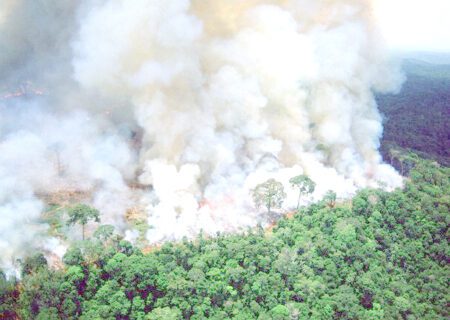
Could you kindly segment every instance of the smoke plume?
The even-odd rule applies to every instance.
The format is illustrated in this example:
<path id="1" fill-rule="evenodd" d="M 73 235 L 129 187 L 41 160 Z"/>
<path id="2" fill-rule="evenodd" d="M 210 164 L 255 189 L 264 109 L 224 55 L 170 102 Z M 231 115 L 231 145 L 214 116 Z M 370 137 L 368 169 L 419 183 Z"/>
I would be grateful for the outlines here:
<path id="1" fill-rule="evenodd" d="M 284 211 L 296 207 L 297 193 L 287 182 L 295 175 L 306 174 L 318 184 L 313 198 L 318 199 L 330 188 L 344 198 L 362 187 L 383 185 L 391 188 L 401 186 L 401 179 L 391 167 L 383 163 L 377 150 L 382 132 L 382 120 L 374 99 L 374 93 L 398 90 L 402 77 L 387 57 L 373 20 L 371 2 L 358 0 L 162 0 L 108 1 L 6 0 L 0 4 L 0 215 L 0 246 L 3 267 L 10 267 L 15 257 L 20 257 L 28 249 L 60 242 L 48 238 L 46 225 L 40 221 L 48 196 L 66 190 L 86 194 L 85 200 L 102 211 L 102 222 L 113 224 L 131 239 L 138 234 L 126 216 L 133 207 L 143 213 L 148 227 L 145 235 L 149 243 L 195 236 L 201 229 L 208 234 L 237 231 L 267 221 L 268 217 L 253 205 L 248 190 L 272 177 L 283 183 L 287 194 Z"/>

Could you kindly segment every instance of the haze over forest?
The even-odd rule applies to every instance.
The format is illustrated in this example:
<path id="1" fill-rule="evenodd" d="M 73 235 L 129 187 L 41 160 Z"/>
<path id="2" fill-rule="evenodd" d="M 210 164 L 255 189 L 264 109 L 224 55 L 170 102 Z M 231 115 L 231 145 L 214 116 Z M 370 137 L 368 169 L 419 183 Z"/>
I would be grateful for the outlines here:
<path id="1" fill-rule="evenodd" d="M 5 0 L 0 3 L 0 253 L 0 319 L 446 319 L 448 245 L 450 137 L 450 55 L 443 44 L 448 34 L 438 31 L 432 42 L 418 34 L 415 42 L 395 42 L 402 29 L 393 29 L 391 17 L 400 7 L 370 0 L 248 0 L 175 0 L 101 1 Z M 439 0 L 423 12 L 424 31 L 438 30 Z M 413 0 L 405 24 L 421 7 Z"/>
<path id="2" fill-rule="evenodd" d="M 3 6 L 2 59 L 2 140 L 2 195 L 0 207 L 6 219 L 1 231 L 2 262 L 6 267 L 20 251 L 37 245 L 59 254 L 63 251 L 60 239 L 45 237 L 46 224 L 38 222 L 48 198 L 61 196 L 65 202 L 65 194 L 77 193 L 80 200 L 100 209 L 102 222 L 114 225 L 131 242 L 142 236 L 150 243 L 195 236 L 201 230 L 212 235 L 219 231 L 236 231 L 268 222 L 268 217 L 254 206 L 249 191 L 271 177 L 281 182 L 287 194 L 283 210 L 295 209 L 298 194 L 288 181 L 294 176 L 306 173 L 317 185 L 313 197 L 318 200 L 330 189 L 342 197 L 352 195 L 358 188 L 382 184 L 391 189 L 402 185 L 402 180 L 392 167 L 383 163 L 378 151 L 382 128 L 382 118 L 375 103 L 374 92 L 398 92 L 404 78 L 399 66 L 390 60 L 376 31 L 369 1 L 304 2 L 305 7 L 294 1 L 252 1 L 244 5 L 231 2 L 173 0 L 167 3 L 138 1 L 131 4 L 121 1 L 98 4 L 94 1 L 75 3 L 12 1 Z M 129 217 L 149 226 L 137 229 Z"/>

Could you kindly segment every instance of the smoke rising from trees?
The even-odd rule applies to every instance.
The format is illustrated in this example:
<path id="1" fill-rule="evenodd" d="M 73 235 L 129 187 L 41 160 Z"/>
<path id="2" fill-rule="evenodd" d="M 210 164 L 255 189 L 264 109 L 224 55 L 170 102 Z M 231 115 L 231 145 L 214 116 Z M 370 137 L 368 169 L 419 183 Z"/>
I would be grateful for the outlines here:
<path id="1" fill-rule="evenodd" d="M 402 76 L 386 55 L 372 19 L 371 2 L 351 0 L 254 0 L 245 2 L 234 0 L 165 0 L 107 1 L 87 0 L 69 3 L 54 0 L 4 1 L 0 5 L 0 192 L 0 251 L 4 252 L 2 263 L 6 267 L 25 250 L 49 243 L 39 217 L 45 205 L 42 196 L 67 189 L 89 193 L 87 201 L 100 210 L 102 222 L 114 224 L 121 232 L 134 233 L 124 216 L 128 208 L 139 207 L 146 214 L 148 226 L 147 239 L 153 242 L 196 235 L 201 229 L 210 234 L 220 231 L 234 231 L 263 222 L 265 218 L 253 205 L 249 190 L 272 177 L 281 182 L 287 194 L 285 208 L 296 208 L 298 194 L 288 181 L 296 175 L 306 174 L 317 184 L 314 197 L 319 198 L 329 190 L 335 190 L 340 197 L 352 194 L 357 188 L 382 184 L 390 188 L 401 185 L 401 179 L 391 166 L 383 164 L 377 149 L 382 131 L 382 120 L 374 100 L 374 92 L 398 91 Z"/>

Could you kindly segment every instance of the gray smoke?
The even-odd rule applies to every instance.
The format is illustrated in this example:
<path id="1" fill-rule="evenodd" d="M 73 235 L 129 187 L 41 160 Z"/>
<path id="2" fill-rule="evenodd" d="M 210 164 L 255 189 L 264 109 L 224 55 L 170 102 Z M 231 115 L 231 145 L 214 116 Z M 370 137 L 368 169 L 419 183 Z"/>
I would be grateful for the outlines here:
<path id="1" fill-rule="evenodd" d="M 59 241 L 46 239 L 46 226 L 37 224 L 44 206 L 43 196 L 65 190 L 83 191 L 89 195 L 87 201 L 101 210 L 103 222 L 112 223 L 131 238 L 137 235 L 124 216 L 128 208 L 139 207 L 145 214 L 150 228 L 146 235 L 149 243 L 195 235 L 202 229 L 211 234 L 220 231 L 234 231 L 264 221 L 264 216 L 253 207 L 249 194 L 251 188 L 270 177 L 282 181 L 287 191 L 286 209 L 295 207 L 297 196 L 287 181 L 293 176 L 306 172 L 317 184 L 316 200 L 331 188 L 344 198 L 361 187 L 385 185 L 389 188 L 400 186 L 402 181 L 393 168 L 383 164 L 377 150 L 382 131 L 381 118 L 374 99 L 374 92 L 398 91 L 402 77 L 385 53 L 373 21 L 370 1 L 330 0 L 194 0 L 78 1 L 3 1 L 0 5 L 0 183 L 0 250 L 4 253 L 1 266 L 10 268 L 12 257 L 22 256 L 26 248 L 60 246 Z"/>

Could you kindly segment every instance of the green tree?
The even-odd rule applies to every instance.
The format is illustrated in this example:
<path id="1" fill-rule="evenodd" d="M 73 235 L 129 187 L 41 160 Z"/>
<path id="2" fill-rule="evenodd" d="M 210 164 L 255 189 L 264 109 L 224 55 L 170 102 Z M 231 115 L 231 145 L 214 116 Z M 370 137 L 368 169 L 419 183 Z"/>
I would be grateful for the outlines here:
<path id="1" fill-rule="evenodd" d="M 58 316 L 58 311 L 56 308 L 52 307 L 50 308 L 45 308 L 40 311 L 36 318 L 36 320 L 56 320 L 60 319 L 59 314 Z"/>
<path id="2" fill-rule="evenodd" d="M 289 181 L 293 187 L 297 188 L 299 190 L 299 194 L 297 204 L 297 210 L 299 209 L 300 201 L 301 197 L 304 195 L 310 194 L 314 192 L 316 184 L 308 176 L 304 175 L 299 175 L 290 179 Z"/>
<path id="3" fill-rule="evenodd" d="M 174 320 L 181 319 L 182 317 L 181 313 L 178 309 L 174 308 L 165 307 L 163 308 L 157 308 L 147 315 L 146 319 L 151 320 Z"/>
<path id="4" fill-rule="evenodd" d="M 94 237 L 99 240 L 103 242 L 107 241 L 108 240 L 113 236 L 114 232 L 114 226 L 110 225 L 100 225 L 96 230 L 94 233 Z"/>
<path id="5" fill-rule="evenodd" d="M 252 194 L 256 207 L 260 208 L 263 204 L 267 209 L 268 213 L 270 214 L 272 208 L 280 208 L 286 196 L 283 185 L 279 182 L 273 179 L 270 179 L 265 182 L 258 185 L 252 190 Z"/>
<path id="6" fill-rule="evenodd" d="M 48 267 L 47 260 L 43 254 L 41 253 L 37 253 L 27 258 L 26 257 L 22 265 L 22 276 L 27 274 L 31 274 L 32 273 L 37 272 Z"/>
<path id="7" fill-rule="evenodd" d="M 84 258 L 80 248 L 76 247 L 70 247 L 64 255 L 62 260 L 65 264 L 69 266 L 80 265 L 84 260 Z"/>
<path id="8" fill-rule="evenodd" d="M 85 240 L 85 226 L 90 220 L 94 220 L 96 222 L 100 222 L 99 211 L 94 208 L 84 204 L 78 204 L 69 209 L 68 212 L 69 220 L 68 218 L 67 225 L 81 224 L 82 228 L 82 239 Z"/>
<path id="9" fill-rule="evenodd" d="M 411 177 L 405 183 L 405 187 L 391 192 L 368 189 L 359 191 L 352 201 L 333 209 L 323 200 L 304 208 L 304 214 L 282 219 L 270 231 L 254 229 L 243 235 L 218 235 L 214 237 L 200 236 L 194 241 L 169 242 L 145 255 L 129 242 L 111 239 L 105 242 L 93 237 L 87 241 L 79 242 L 81 250 L 69 250 L 64 259 L 68 266 L 60 270 L 47 269 L 43 255 L 33 256 L 25 260 L 26 267 L 19 283 L 14 279 L 8 280 L 0 271 L 0 319 L 128 319 L 133 320 L 156 319 L 260 319 L 443 319 L 448 318 L 448 243 L 447 239 L 449 206 L 450 170 L 433 163 L 415 160 L 414 166 L 407 170 Z M 108 239 L 111 229 L 99 228 L 107 233 L 99 239 Z"/>
<path id="10" fill-rule="evenodd" d="M 336 204 L 336 200 L 337 196 L 335 192 L 331 190 L 330 190 L 328 191 L 327 191 L 323 198 L 323 199 L 330 208 L 334 208 Z"/>
<path id="11" fill-rule="evenodd" d="M 275 320 L 285 320 L 289 319 L 290 312 L 289 312 L 288 308 L 282 305 L 278 305 L 273 308 L 270 311 L 271 318 Z"/>

